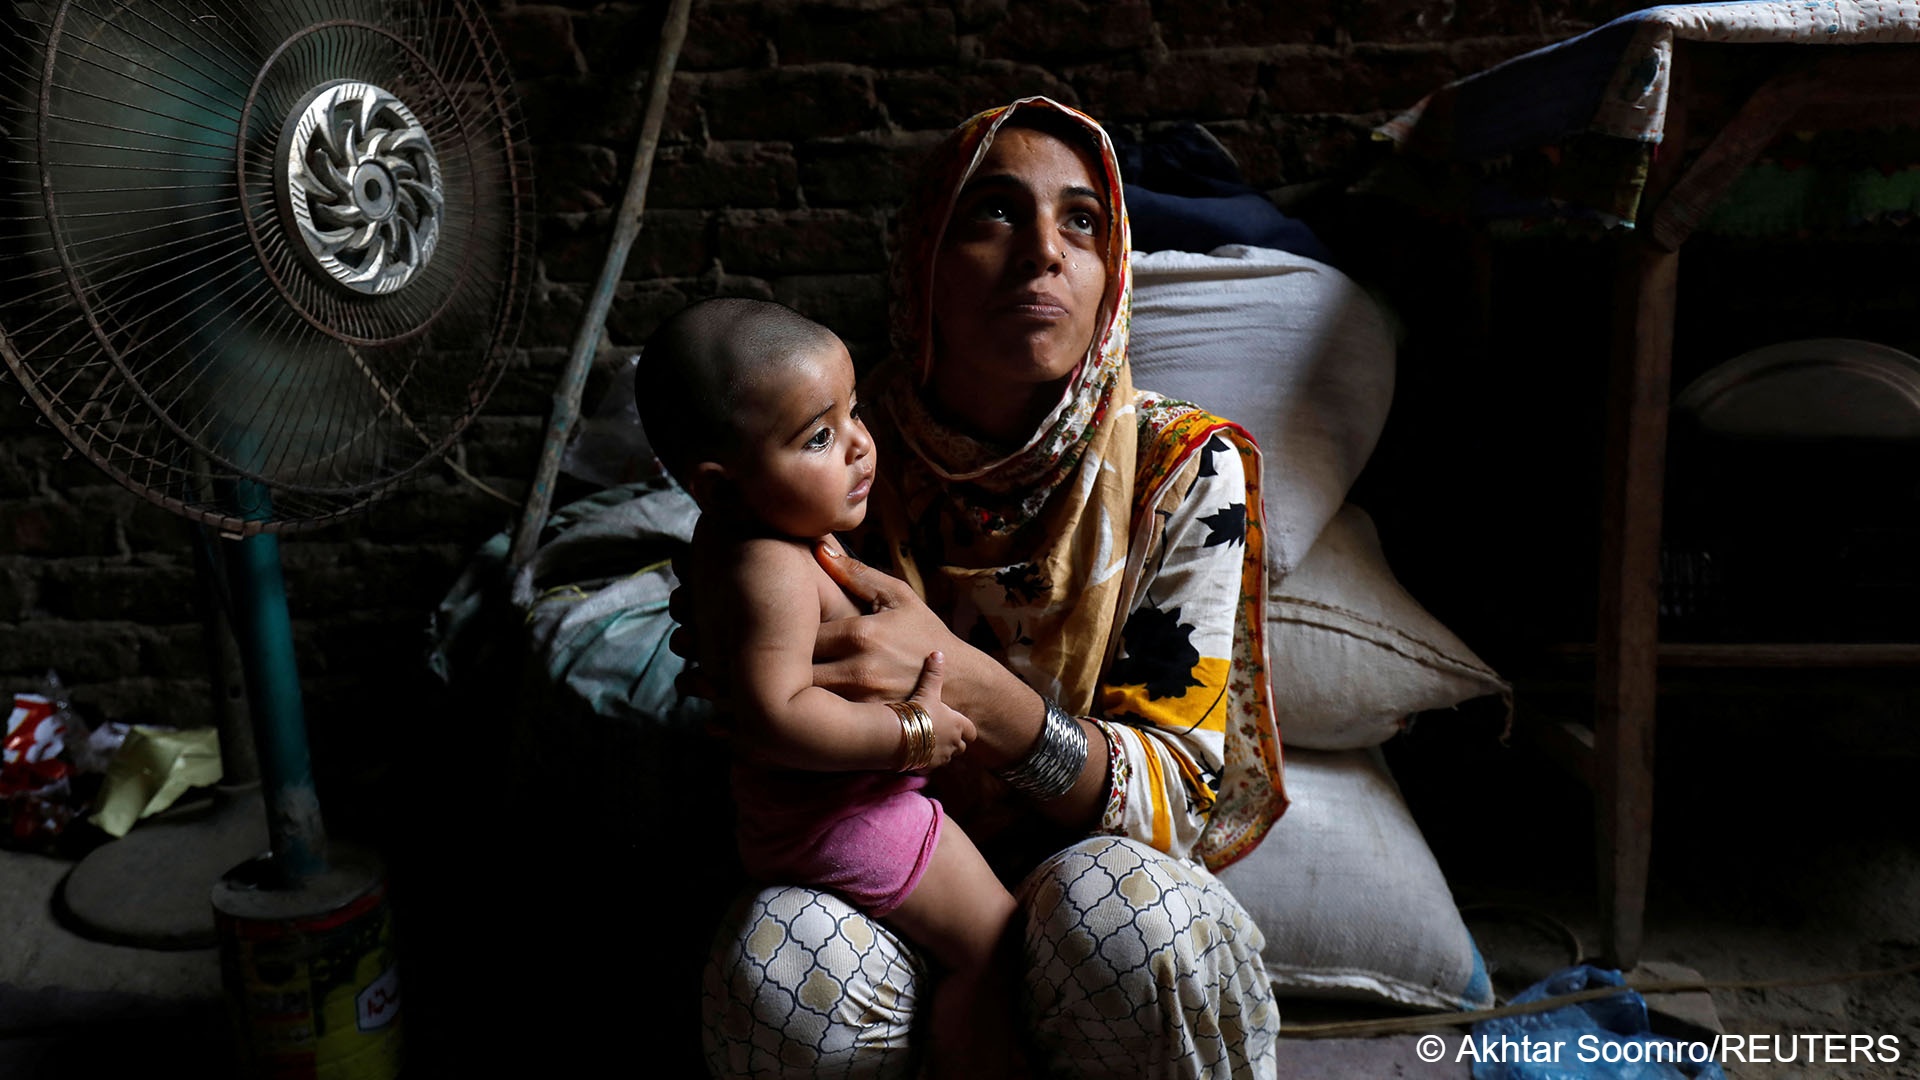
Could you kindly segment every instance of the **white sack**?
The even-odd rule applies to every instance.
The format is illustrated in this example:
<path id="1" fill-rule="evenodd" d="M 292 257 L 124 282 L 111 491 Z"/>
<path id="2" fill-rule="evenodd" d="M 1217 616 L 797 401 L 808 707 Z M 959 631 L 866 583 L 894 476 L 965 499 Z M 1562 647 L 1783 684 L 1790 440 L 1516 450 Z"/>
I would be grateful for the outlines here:
<path id="1" fill-rule="evenodd" d="M 1401 1005 L 1440 1010 L 1480 1009 L 1494 1004 L 1490 979 L 1444 878 L 1390 775 L 1373 750 L 1327 752 L 1289 749 L 1286 760 L 1286 782 L 1292 805 L 1256 850 L 1217 875 L 1249 911 L 1267 939 L 1262 957 L 1278 996 L 1383 1000 Z"/>
<path id="2" fill-rule="evenodd" d="M 1378 745 L 1400 731 L 1411 714 L 1454 707 L 1469 699 L 1496 693 L 1510 700 L 1511 687 L 1402 588 L 1385 561 L 1374 524 L 1361 508 L 1346 504 L 1328 524 L 1300 566 L 1288 577 L 1270 582 L 1267 649 L 1282 740 L 1290 753 L 1295 747 L 1336 750 Z"/>
<path id="3" fill-rule="evenodd" d="M 1274 578 L 1294 570 L 1343 501 L 1379 438 L 1392 397 L 1396 342 L 1385 311 L 1361 287 L 1330 266 L 1287 252 L 1233 245 L 1205 255 L 1175 251 L 1135 253 L 1132 263 L 1135 282 L 1130 357 L 1135 386 L 1194 403 L 1245 427 L 1263 448 L 1268 560 Z"/>

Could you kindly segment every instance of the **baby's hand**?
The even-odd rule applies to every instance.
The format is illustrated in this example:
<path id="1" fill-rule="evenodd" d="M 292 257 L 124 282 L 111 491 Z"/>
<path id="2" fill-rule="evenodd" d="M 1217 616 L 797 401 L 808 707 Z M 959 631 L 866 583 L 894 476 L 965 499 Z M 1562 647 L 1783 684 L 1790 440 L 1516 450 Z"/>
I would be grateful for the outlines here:
<path id="1" fill-rule="evenodd" d="M 944 658 L 941 652 L 935 651 L 926 658 L 918 680 L 908 700 L 923 707 L 931 719 L 935 745 L 930 767 L 939 767 L 965 751 L 968 744 L 977 737 L 977 727 L 967 716 L 941 703 L 940 696 Z"/>

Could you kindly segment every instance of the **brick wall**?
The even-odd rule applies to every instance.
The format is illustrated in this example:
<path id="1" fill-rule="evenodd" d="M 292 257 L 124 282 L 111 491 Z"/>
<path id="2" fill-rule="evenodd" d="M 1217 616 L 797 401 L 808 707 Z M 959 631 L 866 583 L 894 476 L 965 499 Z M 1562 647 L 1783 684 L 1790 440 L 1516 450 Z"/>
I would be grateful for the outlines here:
<path id="1" fill-rule="evenodd" d="M 642 231 L 608 320 L 605 363 L 627 353 L 667 313 L 692 298 L 721 292 L 776 297 L 829 324 L 870 360 L 884 340 L 885 223 L 917 155 L 964 115 L 1023 94 L 1047 93 L 1135 133 L 1175 120 L 1200 121 L 1237 155 L 1254 185 L 1285 195 L 1346 177 L 1367 154 L 1370 128 L 1440 83 L 1590 27 L 1637 5 L 1579 0 L 1276 0 L 1272 2 L 1017 0 L 698 0 L 680 64 Z M 192 724 L 211 715 L 187 527 L 63 454 L 59 439 L 10 398 L 0 410 L 0 678 L 15 689 L 56 668 L 88 717 Z M 521 355 L 457 455 L 467 469 L 517 498 L 542 440 L 550 390 L 601 262 L 639 126 L 664 3 L 494 4 L 488 6 L 514 63 L 538 163 L 540 264 Z M 458 725 L 438 715 L 421 660 L 427 615 L 477 544 L 512 521 L 515 510 L 441 468 L 426 471 L 360 521 L 287 540 L 283 546 L 311 727 L 326 786 L 330 760 L 360 762 L 394 724 Z"/>

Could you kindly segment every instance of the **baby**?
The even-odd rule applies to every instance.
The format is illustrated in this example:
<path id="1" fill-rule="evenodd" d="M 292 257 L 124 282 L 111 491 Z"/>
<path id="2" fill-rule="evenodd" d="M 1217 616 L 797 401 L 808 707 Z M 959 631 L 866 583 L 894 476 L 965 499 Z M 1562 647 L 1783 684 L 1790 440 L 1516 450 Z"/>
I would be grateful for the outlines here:
<path id="1" fill-rule="evenodd" d="M 829 330 L 776 303 L 739 298 L 700 301 L 669 318 L 645 344 L 636 404 L 655 453 L 701 507 L 685 586 L 699 599 L 697 656 L 714 684 L 729 693 L 738 846 L 745 868 L 757 880 L 830 889 L 926 949 L 945 971 L 932 996 L 932 1076 L 1007 1076 L 1017 1071 L 1009 931 L 1017 905 L 966 834 L 924 793 L 925 771 L 961 754 L 977 733 L 970 719 L 941 703 L 942 654 L 928 655 L 913 694 L 903 703 L 857 703 L 812 685 L 812 651 L 819 622 L 862 614 L 814 560 L 817 539 L 861 524 L 875 475 L 875 447 L 856 406 L 854 369 L 844 344 Z"/>

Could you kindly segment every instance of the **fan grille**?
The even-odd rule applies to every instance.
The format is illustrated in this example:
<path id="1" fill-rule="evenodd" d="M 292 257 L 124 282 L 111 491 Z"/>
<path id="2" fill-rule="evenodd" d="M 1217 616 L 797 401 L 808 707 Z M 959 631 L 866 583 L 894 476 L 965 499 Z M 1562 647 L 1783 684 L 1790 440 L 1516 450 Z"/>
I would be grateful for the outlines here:
<path id="1" fill-rule="evenodd" d="M 127 487 L 168 508 L 236 534 L 309 528 L 354 512 L 446 449 L 477 413 L 510 356 L 530 281 L 532 189 L 522 126 L 498 44 L 473 5 L 310 1 L 296 6 L 146 2 L 16 5 L 11 26 L 0 26 L 0 136 L 8 163 L 0 187 L 0 352 L 30 399 L 71 444 Z M 300 146 L 300 123 L 327 89 L 365 84 L 399 105 L 363 124 L 346 103 L 332 130 Z M 318 181 L 286 167 L 288 147 L 312 160 Z M 314 252 L 316 224 L 333 239 L 334 265 Z M 335 180 L 360 184 L 361 205 L 343 204 Z M 345 279 L 379 279 L 371 291 Z"/>

